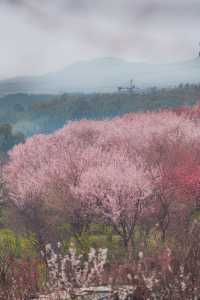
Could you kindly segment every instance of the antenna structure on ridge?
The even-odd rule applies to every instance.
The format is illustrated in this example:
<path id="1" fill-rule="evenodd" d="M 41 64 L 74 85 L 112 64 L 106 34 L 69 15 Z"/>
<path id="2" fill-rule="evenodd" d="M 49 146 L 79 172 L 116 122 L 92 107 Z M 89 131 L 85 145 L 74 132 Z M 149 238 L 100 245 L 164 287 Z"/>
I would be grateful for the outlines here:
<path id="1" fill-rule="evenodd" d="M 121 93 L 119 92 L 133 93 L 135 88 L 136 88 L 134 84 L 133 85 L 133 80 L 130 80 L 130 86 L 124 86 L 126 87 L 122 86 L 118 86 L 118 92 Z"/>

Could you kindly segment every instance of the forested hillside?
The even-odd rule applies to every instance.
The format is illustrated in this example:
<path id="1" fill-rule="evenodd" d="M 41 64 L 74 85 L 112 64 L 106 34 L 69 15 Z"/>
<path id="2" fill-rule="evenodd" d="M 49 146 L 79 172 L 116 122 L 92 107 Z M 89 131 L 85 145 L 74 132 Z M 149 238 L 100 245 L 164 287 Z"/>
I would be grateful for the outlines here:
<path id="1" fill-rule="evenodd" d="M 14 132 L 20 132 L 26 136 L 31 136 L 36 133 L 50 133 L 57 129 L 62 127 L 67 122 L 71 120 L 88 119 L 100 119 L 109 118 L 131 112 L 154 110 L 157 110 L 165 108 L 171 108 L 186 105 L 192 105 L 196 103 L 200 100 L 200 85 L 180 85 L 179 87 L 172 89 L 161 89 L 153 88 L 133 94 L 120 93 L 110 94 L 65 94 L 61 96 L 49 95 L 34 95 L 20 94 L 10 95 L 0 98 L 0 124 L 9 123 L 13 126 Z"/>

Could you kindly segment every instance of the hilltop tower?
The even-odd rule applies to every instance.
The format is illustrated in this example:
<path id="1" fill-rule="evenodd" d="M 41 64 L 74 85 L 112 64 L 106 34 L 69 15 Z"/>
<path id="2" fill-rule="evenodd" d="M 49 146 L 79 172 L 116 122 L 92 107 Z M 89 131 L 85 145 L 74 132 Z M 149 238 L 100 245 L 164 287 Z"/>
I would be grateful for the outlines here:
<path id="1" fill-rule="evenodd" d="M 136 88 L 134 84 L 133 85 L 133 80 L 130 80 L 130 86 L 118 86 L 118 91 L 119 93 L 124 91 L 126 93 L 133 93 L 135 88 Z"/>

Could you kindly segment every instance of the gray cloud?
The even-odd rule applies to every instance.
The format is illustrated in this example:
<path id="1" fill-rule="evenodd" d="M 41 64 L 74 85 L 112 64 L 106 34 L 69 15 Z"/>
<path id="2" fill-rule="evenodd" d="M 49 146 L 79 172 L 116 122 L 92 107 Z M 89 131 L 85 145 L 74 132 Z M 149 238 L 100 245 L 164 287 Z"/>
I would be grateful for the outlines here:
<path id="1" fill-rule="evenodd" d="M 100 56 L 117 56 L 136 61 L 173 61 L 191 58 L 197 54 L 197 47 L 200 36 L 199 32 L 200 24 L 200 4 L 199 0 L 113 0 L 16 0 L 0 0 L 0 35 L 1 39 L 0 62 L 0 78 L 28 74 L 40 74 L 59 69 L 70 63 L 78 60 L 94 58 Z"/>

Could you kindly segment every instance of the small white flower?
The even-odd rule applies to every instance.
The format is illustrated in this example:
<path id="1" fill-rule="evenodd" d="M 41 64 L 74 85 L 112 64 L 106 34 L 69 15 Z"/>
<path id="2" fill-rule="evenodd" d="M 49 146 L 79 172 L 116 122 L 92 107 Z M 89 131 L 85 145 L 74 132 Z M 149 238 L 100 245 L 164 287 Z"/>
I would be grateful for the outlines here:
<path id="1" fill-rule="evenodd" d="M 181 285 L 182 292 L 183 291 L 185 291 L 186 287 L 185 281 L 184 283 L 182 280 Z"/>
<path id="2" fill-rule="evenodd" d="M 142 251 L 140 251 L 138 255 L 139 258 L 142 259 L 143 259 L 144 255 Z"/>
<path id="3" fill-rule="evenodd" d="M 46 250 L 47 251 L 48 251 L 52 250 L 51 245 L 52 244 L 48 244 L 45 246 Z"/>
<path id="4" fill-rule="evenodd" d="M 131 273 L 127 274 L 128 281 L 129 279 L 131 282 L 132 279 L 132 275 L 130 274 Z"/>

